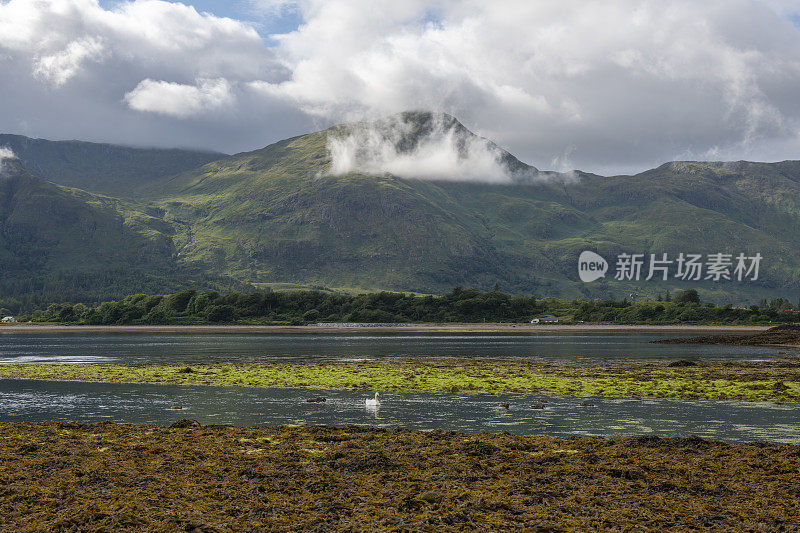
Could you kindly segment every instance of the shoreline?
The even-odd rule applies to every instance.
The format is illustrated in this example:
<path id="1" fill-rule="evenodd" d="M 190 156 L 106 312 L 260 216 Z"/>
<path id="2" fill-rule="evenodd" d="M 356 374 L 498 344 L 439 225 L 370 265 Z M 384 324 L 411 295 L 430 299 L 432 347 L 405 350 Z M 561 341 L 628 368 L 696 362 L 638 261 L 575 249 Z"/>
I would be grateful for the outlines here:
<path id="1" fill-rule="evenodd" d="M 93 333 L 110 332 L 133 333 L 276 333 L 316 333 L 327 334 L 331 333 L 354 332 L 417 333 L 421 332 L 440 333 L 515 333 L 522 334 L 544 332 L 550 333 L 563 332 L 726 332 L 734 333 L 767 331 L 771 326 L 693 325 L 620 325 L 610 324 L 544 325 L 495 323 L 459 324 L 444 323 L 440 324 L 412 324 L 408 326 L 398 326 L 334 327 L 310 325 L 306 326 L 262 325 L 104 325 L 100 326 L 86 325 L 77 325 L 29 324 L 8 324 L 0 326 L 0 333 L 41 333 L 84 332 Z"/>
<path id="2" fill-rule="evenodd" d="M 656 340 L 650 342 L 658 344 L 682 344 L 748 346 L 770 346 L 792 348 L 800 348 L 800 325 L 783 325 L 770 328 L 765 331 L 742 335 L 707 335 Z"/>

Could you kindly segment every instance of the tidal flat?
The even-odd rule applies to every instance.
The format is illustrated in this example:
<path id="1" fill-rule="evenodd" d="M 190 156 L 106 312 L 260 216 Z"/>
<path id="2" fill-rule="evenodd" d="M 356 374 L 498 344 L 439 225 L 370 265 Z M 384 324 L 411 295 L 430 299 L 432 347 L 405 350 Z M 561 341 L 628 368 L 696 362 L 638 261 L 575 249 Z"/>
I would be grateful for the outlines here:
<path id="1" fill-rule="evenodd" d="M 393 359 L 388 361 L 225 364 L 18 364 L 0 365 L 0 377 L 6 378 L 125 383 L 160 383 L 164 384 L 327 389 L 355 389 L 368 391 L 431 392 L 545 393 L 562 395 L 786 402 L 800 402 L 800 362 L 797 358 L 771 361 L 729 362 L 703 362 L 681 361 L 655 363 L 582 366 L 489 359 L 448 359 Z"/>
<path id="2" fill-rule="evenodd" d="M 756 332 L 734 335 L 727 334 L 723 335 L 709 335 L 657 340 L 651 342 L 661 344 L 713 344 L 747 346 L 783 346 L 796 347 L 800 346 L 800 325 L 794 324 L 787 324 L 773 327 L 765 331 Z"/>
<path id="3" fill-rule="evenodd" d="M 357 427 L 251 427 L 205 426 L 184 419 L 169 427 L 154 424 L 0 423 L 0 528 L 4 531 L 225 531 L 396 530 L 421 531 L 504 530 L 557 531 L 563 530 L 696 529 L 778 531 L 800 528 L 800 446 L 767 443 L 729 444 L 695 438 L 626 438 L 515 436 L 507 434 L 465 434 L 441 431 L 425 432 Z"/>

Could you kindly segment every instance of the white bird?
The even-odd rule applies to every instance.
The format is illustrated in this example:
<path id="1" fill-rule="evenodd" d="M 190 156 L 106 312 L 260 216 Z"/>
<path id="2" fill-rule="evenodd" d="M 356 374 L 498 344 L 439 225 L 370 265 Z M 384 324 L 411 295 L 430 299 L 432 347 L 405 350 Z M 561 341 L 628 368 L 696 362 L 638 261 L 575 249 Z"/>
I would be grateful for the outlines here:
<path id="1" fill-rule="evenodd" d="M 369 398 L 365 400 L 365 405 L 368 407 L 377 407 L 380 405 L 379 394 L 380 393 L 376 392 L 374 398 L 374 399 Z"/>

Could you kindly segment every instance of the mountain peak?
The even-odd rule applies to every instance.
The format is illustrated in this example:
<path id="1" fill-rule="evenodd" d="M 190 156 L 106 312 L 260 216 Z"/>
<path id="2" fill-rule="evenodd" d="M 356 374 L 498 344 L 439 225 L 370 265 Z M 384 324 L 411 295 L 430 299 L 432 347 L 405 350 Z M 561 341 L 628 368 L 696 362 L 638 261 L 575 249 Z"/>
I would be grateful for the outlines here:
<path id="1" fill-rule="evenodd" d="M 456 181 L 472 181 L 502 183 L 518 182 L 539 176 L 536 168 L 521 162 L 514 156 L 491 141 L 474 134 L 453 116 L 443 112 L 415 110 L 398 113 L 372 122 L 349 123 L 329 129 L 328 148 L 331 158 L 331 171 L 334 175 L 354 172 L 364 174 L 391 174 L 399 177 Z"/>

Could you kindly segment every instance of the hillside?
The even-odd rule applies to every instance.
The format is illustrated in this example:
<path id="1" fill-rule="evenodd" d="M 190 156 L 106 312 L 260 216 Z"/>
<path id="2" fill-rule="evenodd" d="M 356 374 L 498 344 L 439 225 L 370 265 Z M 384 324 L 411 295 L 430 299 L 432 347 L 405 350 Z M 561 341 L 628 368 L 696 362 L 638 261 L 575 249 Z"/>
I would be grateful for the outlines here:
<path id="1" fill-rule="evenodd" d="M 159 292 L 191 285 L 201 279 L 262 287 L 307 286 L 358 289 L 386 289 L 439 294 L 457 285 L 489 289 L 497 283 L 505 291 L 520 294 L 622 298 L 633 292 L 642 296 L 697 287 L 705 300 L 738 303 L 778 296 L 798 298 L 800 289 L 800 162 L 764 163 L 672 162 L 633 176 L 604 177 L 578 172 L 563 174 L 538 171 L 487 140 L 477 137 L 449 115 L 415 112 L 398 115 L 376 123 L 348 124 L 278 142 L 259 150 L 221 158 L 165 178 L 152 178 L 133 187 L 130 179 L 111 179 L 121 188 L 135 191 L 139 200 L 120 201 L 35 181 L 39 197 L 25 206 L 68 203 L 77 218 L 74 226 L 59 224 L 56 217 L 32 220 L 17 214 L 16 233 L 33 232 L 29 248 L 7 247 L 7 255 L 18 268 L 38 272 L 37 254 L 46 254 L 45 271 L 67 268 L 81 274 L 94 265 L 111 265 L 126 274 L 141 268 L 150 272 L 150 286 Z M 668 253 L 672 259 L 680 253 L 762 254 L 763 260 L 758 281 L 614 281 L 614 261 L 619 253 Z M 49 240 L 44 229 L 56 225 L 63 234 L 81 235 L 80 213 L 87 209 L 92 217 L 114 221 L 115 235 Z M 604 278 L 589 284 L 578 280 L 578 255 L 591 249 L 609 260 L 611 270 Z M 433 149 L 449 150 L 449 173 L 426 163 Z M 408 175 L 372 170 L 384 167 L 408 171 Z M 103 261 L 87 260 L 98 253 Z"/>
<path id="2" fill-rule="evenodd" d="M 231 272 L 238 279 L 263 283 L 287 282 L 316 285 L 440 292 L 456 284 L 490 288 L 496 282 L 512 292 L 578 296 L 621 296 L 628 292 L 650 294 L 696 286 L 708 297 L 760 298 L 759 293 L 800 295 L 800 240 L 794 228 L 800 227 L 800 163 L 671 163 L 634 176 L 604 177 L 581 173 L 566 175 L 543 173 L 527 165 L 522 180 L 517 172 L 506 184 L 436 180 L 404 179 L 390 174 L 370 175 L 355 172 L 330 176 L 329 136 L 342 133 L 343 126 L 283 141 L 263 149 L 222 159 L 175 177 L 148 191 L 169 214 L 193 226 L 194 238 L 181 260 L 211 272 Z M 765 257 L 761 281 L 749 284 L 674 281 L 638 283 L 603 280 L 586 285 L 577 280 L 577 257 L 583 249 L 592 249 L 611 259 L 619 253 L 760 253 Z"/>
<path id="3" fill-rule="evenodd" d="M 107 195 L 131 197 L 137 195 L 138 189 L 151 183 L 220 158 L 225 154 L 205 151 L 174 149 L 137 148 L 116 145 L 75 141 L 55 141 L 36 139 L 18 135 L 0 134 L 0 147 L 9 147 L 26 168 L 47 180 L 57 184 Z"/>
<path id="4" fill-rule="evenodd" d="M 2 269 L 0 280 L 0 295 L 7 297 L 13 296 L 36 302 L 80 300 L 101 300 L 111 294 L 123 295 L 132 292 L 160 291 L 169 286 L 177 288 L 188 282 L 207 284 L 175 263 L 176 243 L 180 241 L 180 228 L 164 221 L 159 210 L 123 200 L 59 186 L 41 179 L 22 167 L 18 160 L 4 160 L 0 176 L 0 262 Z"/>

